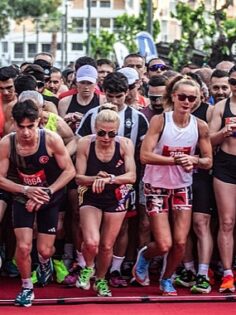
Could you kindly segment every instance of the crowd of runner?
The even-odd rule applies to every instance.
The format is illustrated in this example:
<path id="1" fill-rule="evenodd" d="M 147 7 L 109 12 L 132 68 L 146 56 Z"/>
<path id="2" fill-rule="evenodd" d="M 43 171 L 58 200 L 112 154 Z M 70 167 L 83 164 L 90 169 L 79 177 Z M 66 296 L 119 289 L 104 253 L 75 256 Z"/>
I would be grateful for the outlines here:
<path id="1" fill-rule="evenodd" d="M 112 296 L 111 287 L 148 286 L 153 279 L 157 279 L 163 295 L 177 295 L 177 286 L 188 287 L 192 293 L 210 293 L 215 280 L 221 293 L 235 292 L 234 273 L 236 266 L 234 236 L 236 213 L 236 90 L 236 65 L 230 61 L 221 61 L 214 69 L 188 64 L 179 72 L 174 71 L 158 57 L 147 61 L 137 53 L 128 54 L 121 69 L 108 59 L 95 60 L 86 56 L 78 58 L 74 63 L 63 70 L 56 68 L 51 54 L 42 52 L 36 55 L 33 62 L 25 62 L 19 66 L 13 65 L 0 68 L 0 264 L 2 277 L 21 277 L 22 287 L 15 300 L 15 305 L 31 306 L 34 299 L 34 285 L 45 286 L 52 280 L 61 285 L 89 290 L 92 282 L 98 296 Z"/>

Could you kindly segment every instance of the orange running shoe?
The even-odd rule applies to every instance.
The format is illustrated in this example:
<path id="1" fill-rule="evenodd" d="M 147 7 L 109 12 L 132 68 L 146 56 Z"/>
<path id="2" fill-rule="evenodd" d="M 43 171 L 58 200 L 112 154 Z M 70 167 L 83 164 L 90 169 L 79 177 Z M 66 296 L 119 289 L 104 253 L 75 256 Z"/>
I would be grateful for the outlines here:
<path id="1" fill-rule="evenodd" d="M 235 292 L 234 279 L 235 278 L 231 275 L 227 275 L 227 276 L 222 277 L 222 282 L 220 287 L 219 290 L 220 293 L 227 292 L 233 292 L 231 293 Z"/>

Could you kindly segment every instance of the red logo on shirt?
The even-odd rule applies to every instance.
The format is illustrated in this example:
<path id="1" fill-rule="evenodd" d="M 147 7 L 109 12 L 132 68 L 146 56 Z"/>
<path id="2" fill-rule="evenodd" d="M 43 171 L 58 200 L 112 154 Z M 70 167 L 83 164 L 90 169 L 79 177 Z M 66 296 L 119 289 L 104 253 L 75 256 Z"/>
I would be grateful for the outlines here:
<path id="1" fill-rule="evenodd" d="M 39 159 L 39 163 L 41 164 L 45 164 L 49 161 L 49 157 L 47 156 L 41 156 Z"/>

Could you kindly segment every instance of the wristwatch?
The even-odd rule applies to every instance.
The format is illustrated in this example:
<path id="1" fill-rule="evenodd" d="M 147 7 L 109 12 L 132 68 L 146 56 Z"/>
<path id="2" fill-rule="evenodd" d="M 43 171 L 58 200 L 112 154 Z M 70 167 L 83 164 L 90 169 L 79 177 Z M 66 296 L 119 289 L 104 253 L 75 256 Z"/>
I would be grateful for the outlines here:
<path id="1" fill-rule="evenodd" d="M 110 174 L 110 178 L 109 182 L 110 184 L 114 184 L 116 176 L 114 174 Z"/>
<path id="2" fill-rule="evenodd" d="M 27 195 L 27 191 L 28 193 L 29 186 L 23 186 L 23 194 L 26 195 Z"/>
<path id="3" fill-rule="evenodd" d="M 47 193 L 50 198 L 51 198 L 52 194 L 52 193 L 50 189 L 51 188 L 43 188 L 43 190 Z"/>

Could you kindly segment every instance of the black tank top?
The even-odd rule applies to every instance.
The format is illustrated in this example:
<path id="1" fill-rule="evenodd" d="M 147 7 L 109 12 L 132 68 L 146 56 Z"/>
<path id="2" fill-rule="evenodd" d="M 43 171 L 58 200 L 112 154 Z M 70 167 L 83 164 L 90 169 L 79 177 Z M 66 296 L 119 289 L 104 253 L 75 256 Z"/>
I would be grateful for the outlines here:
<path id="1" fill-rule="evenodd" d="M 230 105 L 230 98 L 228 98 L 225 103 L 225 106 L 222 118 L 221 129 L 225 126 L 225 119 L 229 117 L 236 117 L 236 115 L 235 115 L 231 112 Z"/>
<path id="2" fill-rule="evenodd" d="M 62 172 L 57 163 L 54 157 L 49 155 L 46 148 L 46 138 L 44 129 L 39 129 L 39 144 L 37 152 L 31 155 L 25 156 L 19 155 L 16 149 L 16 145 L 15 140 L 16 134 L 12 132 L 10 139 L 11 146 L 10 161 L 10 168 L 9 178 L 13 177 L 15 182 L 17 179 L 17 182 L 24 185 L 33 186 L 47 187 L 53 183 L 59 176 Z"/>
<path id="3" fill-rule="evenodd" d="M 103 162 L 100 160 L 98 158 L 95 151 L 95 139 L 93 139 L 90 145 L 90 148 L 87 163 L 86 175 L 91 176 L 95 176 L 100 171 L 104 171 L 110 174 L 114 174 L 116 176 L 120 175 L 125 173 L 125 169 L 124 160 L 120 153 L 120 144 L 118 138 L 119 137 L 116 137 L 115 142 L 115 150 L 113 156 L 110 161 L 106 162 Z"/>
<path id="4" fill-rule="evenodd" d="M 194 116 L 205 121 L 206 123 L 207 121 L 207 111 L 209 106 L 212 106 L 210 105 L 202 102 L 198 108 L 193 112 L 192 113 Z"/>
<path id="5" fill-rule="evenodd" d="M 74 94 L 72 97 L 71 101 L 67 110 L 66 114 L 71 113 L 78 112 L 84 115 L 86 113 L 91 109 L 95 107 L 99 106 L 99 98 L 95 93 L 94 96 L 90 102 L 89 104 L 85 105 L 85 106 L 78 103 L 77 98 L 77 94 Z"/>

